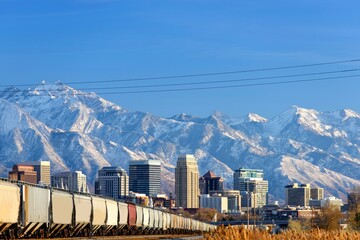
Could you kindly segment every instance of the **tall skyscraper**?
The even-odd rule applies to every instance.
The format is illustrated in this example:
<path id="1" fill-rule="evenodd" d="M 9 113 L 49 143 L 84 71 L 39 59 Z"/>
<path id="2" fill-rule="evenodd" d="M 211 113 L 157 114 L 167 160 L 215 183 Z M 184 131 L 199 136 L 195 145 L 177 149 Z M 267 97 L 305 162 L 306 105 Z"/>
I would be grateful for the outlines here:
<path id="1" fill-rule="evenodd" d="M 110 166 L 112 167 L 104 167 L 100 170 L 98 170 L 98 178 L 95 184 L 95 194 L 107 196 L 117 199 L 123 198 L 129 194 L 129 181 L 128 176 L 125 170 L 120 167 Z"/>
<path id="2" fill-rule="evenodd" d="M 29 183 L 37 184 L 38 183 L 37 178 L 37 172 L 35 171 L 33 166 L 24 165 L 20 164 L 17 164 L 13 166 L 12 171 L 9 172 L 9 179 L 11 180 L 28 182 Z"/>
<path id="3" fill-rule="evenodd" d="M 148 196 L 153 196 L 160 193 L 161 189 L 161 164 L 160 160 L 134 160 L 129 162 L 129 190 L 133 192 L 146 194 Z"/>
<path id="4" fill-rule="evenodd" d="M 50 161 L 37 161 L 33 162 L 30 162 L 22 163 L 22 165 L 33 166 L 35 171 L 37 172 L 37 179 L 38 183 L 43 184 L 50 186 L 51 182 L 50 173 Z"/>
<path id="5" fill-rule="evenodd" d="M 199 208 L 199 175 L 197 161 L 193 155 L 183 155 L 178 157 L 177 165 L 175 171 L 175 185 L 176 201 L 175 203 L 177 207 L 190 208 Z"/>
<path id="6" fill-rule="evenodd" d="M 85 175 L 80 171 L 71 172 L 67 171 L 69 172 L 61 172 L 57 173 L 52 176 L 51 177 L 51 186 L 59 188 L 66 189 L 70 191 L 84 192 L 88 192 L 87 190 L 86 175 Z"/>
<path id="7" fill-rule="evenodd" d="M 242 199 L 241 205 L 245 207 L 257 208 L 263 206 L 267 204 L 268 188 L 268 181 L 263 179 L 264 173 L 263 175 L 263 170 L 255 169 L 248 169 L 240 168 L 234 171 L 234 190 L 239 190 L 241 194 Z"/>
<path id="8" fill-rule="evenodd" d="M 201 177 L 200 176 L 199 182 L 200 194 L 209 194 L 211 190 L 212 191 L 220 191 L 224 190 L 224 183 L 223 178 L 219 177 L 218 177 L 211 171 L 209 171 L 206 173 Z"/>

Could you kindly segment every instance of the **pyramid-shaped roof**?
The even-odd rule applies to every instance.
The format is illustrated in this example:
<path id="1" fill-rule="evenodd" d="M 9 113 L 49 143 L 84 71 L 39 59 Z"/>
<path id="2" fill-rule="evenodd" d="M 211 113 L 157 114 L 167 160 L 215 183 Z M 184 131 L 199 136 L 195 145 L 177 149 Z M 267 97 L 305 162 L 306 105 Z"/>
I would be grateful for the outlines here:
<path id="1" fill-rule="evenodd" d="M 216 178 L 217 177 L 214 172 L 213 172 L 210 170 L 202 176 L 205 178 Z"/>

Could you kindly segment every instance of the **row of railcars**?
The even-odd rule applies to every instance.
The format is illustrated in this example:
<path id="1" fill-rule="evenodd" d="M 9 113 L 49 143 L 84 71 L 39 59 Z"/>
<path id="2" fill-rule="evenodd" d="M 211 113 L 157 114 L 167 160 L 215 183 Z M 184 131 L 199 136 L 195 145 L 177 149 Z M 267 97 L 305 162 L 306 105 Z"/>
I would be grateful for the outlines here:
<path id="1" fill-rule="evenodd" d="M 3 180 L 0 180 L 0 237 L 9 238 L 36 237 L 61 237 L 80 236 L 103 235 L 138 234 L 186 233 L 211 231 L 216 227 L 210 224 L 162 211 L 158 209 L 149 208 L 89 194 L 75 193 L 63 190 L 18 182 L 14 183 Z"/>

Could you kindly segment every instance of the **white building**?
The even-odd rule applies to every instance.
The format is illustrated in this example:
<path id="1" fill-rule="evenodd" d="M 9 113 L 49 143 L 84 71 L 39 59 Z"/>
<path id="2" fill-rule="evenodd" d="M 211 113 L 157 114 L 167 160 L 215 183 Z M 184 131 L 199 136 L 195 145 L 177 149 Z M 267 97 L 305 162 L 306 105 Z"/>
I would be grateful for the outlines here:
<path id="1" fill-rule="evenodd" d="M 86 175 L 84 174 L 80 171 L 71 172 L 67 171 L 69 172 L 61 172 L 57 173 L 52 176 L 51 177 L 51 185 L 54 187 L 65 189 L 71 191 L 84 192 L 88 192 L 86 180 Z"/>
<path id="2" fill-rule="evenodd" d="M 323 199 L 310 199 L 309 202 L 310 207 L 317 208 L 330 207 L 334 207 L 340 210 L 341 210 L 341 206 L 343 206 L 343 204 L 342 200 L 335 197 L 327 197 Z"/>
<path id="3" fill-rule="evenodd" d="M 216 194 L 220 194 L 224 197 L 227 197 L 228 201 L 228 213 L 233 213 L 240 212 L 241 210 L 241 198 L 240 191 L 236 190 L 225 190 L 217 191 L 213 190 L 215 191 L 210 191 L 209 194 L 212 195 L 218 193 Z"/>
<path id="4" fill-rule="evenodd" d="M 205 194 L 200 196 L 200 208 L 211 208 L 215 209 L 220 213 L 227 213 L 228 211 L 228 198 L 223 196 L 220 194 L 214 194 L 210 196 L 209 194 Z"/>

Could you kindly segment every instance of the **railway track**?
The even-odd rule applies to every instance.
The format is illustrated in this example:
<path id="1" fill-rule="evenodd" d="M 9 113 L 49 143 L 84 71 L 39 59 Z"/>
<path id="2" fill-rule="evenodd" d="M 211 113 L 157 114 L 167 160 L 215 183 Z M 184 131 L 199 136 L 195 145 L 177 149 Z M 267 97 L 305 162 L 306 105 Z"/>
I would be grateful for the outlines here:
<path id="1" fill-rule="evenodd" d="M 66 239 L 81 240 L 132 240 L 130 239 L 139 240 L 165 240 L 169 239 L 174 240 L 200 240 L 204 238 L 200 235 L 183 235 L 185 234 L 179 235 L 173 234 L 171 235 L 144 235 L 116 236 L 94 236 L 90 238 L 88 237 L 81 237 L 61 238 L 52 238 L 52 240 L 62 240 Z M 28 239 L 31 240 L 36 240 L 34 239 Z"/>

